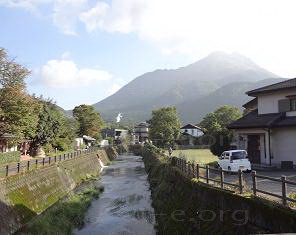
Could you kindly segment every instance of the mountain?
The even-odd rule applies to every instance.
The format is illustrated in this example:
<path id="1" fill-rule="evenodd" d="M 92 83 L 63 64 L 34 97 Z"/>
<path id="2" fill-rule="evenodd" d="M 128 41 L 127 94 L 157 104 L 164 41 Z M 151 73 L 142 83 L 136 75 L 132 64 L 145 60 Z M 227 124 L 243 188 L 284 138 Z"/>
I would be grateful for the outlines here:
<path id="1" fill-rule="evenodd" d="M 102 115 L 105 120 L 112 121 L 119 112 L 123 113 L 124 120 L 128 122 L 136 122 L 145 120 L 150 118 L 151 110 L 165 106 L 173 105 L 177 107 L 183 122 L 198 122 L 208 111 L 213 111 L 211 108 L 227 103 L 241 106 L 243 101 L 248 97 L 243 93 L 250 88 L 256 86 L 256 83 L 267 78 L 278 78 L 278 76 L 260 67 L 245 56 L 235 53 L 230 54 L 222 52 L 214 52 L 208 56 L 190 65 L 176 69 L 166 70 L 157 70 L 153 72 L 146 73 L 136 78 L 111 96 L 93 105 Z M 236 97 L 235 100 L 229 97 Z"/>
<path id="2" fill-rule="evenodd" d="M 189 100 L 182 103 L 176 105 L 179 115 L 183 123 L 196 123 L 202 120 L 202 119 L 207 113 L 212 112 L 218 108 L 225 104 L 234 106 L 238 107 L 242 110 L 242 105 L 251 100 L 253 98 L 246 95 L 245 92 L 264 86 L 283 81 L 285 79 L 275 78 L 271 78 L 256 82 L 236 82 L 230 83 L 225 85 L 213 92 L 201 98 Z"/>

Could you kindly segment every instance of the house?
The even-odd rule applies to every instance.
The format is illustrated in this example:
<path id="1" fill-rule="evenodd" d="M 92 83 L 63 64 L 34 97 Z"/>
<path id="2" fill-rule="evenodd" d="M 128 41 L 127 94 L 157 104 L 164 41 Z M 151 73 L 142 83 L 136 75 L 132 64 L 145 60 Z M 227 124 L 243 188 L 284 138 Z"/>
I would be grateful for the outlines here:
<path id="1" fill-rule="evenodd" d="M 22 155 L 27 155 L 28 149 L 29 151 L 31 141 L 29 140 L 23 140 L 19 143 L 12 144 L 12 140 L 16 138 L 16 135 L 6 133 L 0 136 L 0 152 L 2 153 L 9 152 L 20 151 Z"/>
<path id="2" fill-rule="evenodd" d="M 75 138 L 75 147 L 78 148 L 79 148 L 84 145 L 87 146 L 92 146 L 95 142 L 97 140 L 89 136 L 83 135 L 83 137 Z"/>
<path id="3" fill-rule="evenodd" d="M 145 122 L 141 122 L 141 123 L 134 127 L 134 141 L 137 143 L 146 142 L 149 138 L 149 124 Z"/>
<path id="4" fill-rule="evenodd" d="M 194 145 L 196 138 L 201 136 L 204 135 L 203 129 L 199 127 L 191 124 L 188 124 L 184 126 L 180 129 L 182 135 L 186 137 L 185 138 L 187 142 L 188 145 Z"/>
<path id="5" fill-rule="evenodd" d="M 112 137 L 116 140 L 120 140 L 126 138 L 128 136 L 129 132 L 128 130 L 115 128 L 107 128 L 102 130 L 102 134 L 103 138 Z"/>
<path id="6" fill-rule="evenodd" d="M 248 151 L 249 157 L 251 162 L 257 164 L 263 164 L 286 168 L 291 168 L 296 165 L 296 82 L 296 78 L 271 85 L 252 90 L 246 93 L 249 96 L 254 98 L 249 102 L 242 106 L 247 110 L 247 114 L 240 119 L 230 124 L 227 128 L 234 130 L 235 136 L 232 148 L 237 149 L 244 149 Z"/>

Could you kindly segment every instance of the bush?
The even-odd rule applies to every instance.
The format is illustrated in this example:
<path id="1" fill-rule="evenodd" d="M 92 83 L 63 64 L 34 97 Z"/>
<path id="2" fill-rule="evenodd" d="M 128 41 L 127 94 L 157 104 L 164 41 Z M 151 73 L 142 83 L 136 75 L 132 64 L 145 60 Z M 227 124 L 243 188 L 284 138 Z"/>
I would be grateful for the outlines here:
<path id="1" fill-rule="evenodd" d="M 20 160 L 21 153 L 18 151 L 13 151 L 15 152 L 0 153 L 0 164 L 2 164 L 14 162 L 19 162 Z"/>

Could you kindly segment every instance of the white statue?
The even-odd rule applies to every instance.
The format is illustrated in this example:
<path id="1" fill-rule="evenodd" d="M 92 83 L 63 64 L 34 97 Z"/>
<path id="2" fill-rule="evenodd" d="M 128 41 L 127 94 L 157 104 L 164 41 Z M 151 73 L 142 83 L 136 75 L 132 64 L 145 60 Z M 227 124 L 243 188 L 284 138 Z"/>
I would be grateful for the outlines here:
<path id="1" fill-rule="evenodd" d="M 122 115 L 123 114 L 119 113 L 116 118 L 117 121 L 115 122 L 119 123 L 121 121 Z"/>

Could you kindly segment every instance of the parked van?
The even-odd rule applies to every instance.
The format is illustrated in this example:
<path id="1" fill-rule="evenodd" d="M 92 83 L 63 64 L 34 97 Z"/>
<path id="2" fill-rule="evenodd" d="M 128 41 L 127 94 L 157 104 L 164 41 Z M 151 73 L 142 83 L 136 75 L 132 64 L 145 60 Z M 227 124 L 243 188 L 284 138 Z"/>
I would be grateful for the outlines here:
<path id="1" fill-rule="evenodd" d="M 237 172 L 240 170 L 239 169 L 246 172 L 250 172 L 251 170 L 251 164 L 248 158 L 248 154 L 247 151 L 243 150 L 232 150 L 230 151 L 226 151 L 222 153 L 218 161 L 218 166 L 224 170 L 226 171 L 233 172 Z"/>

